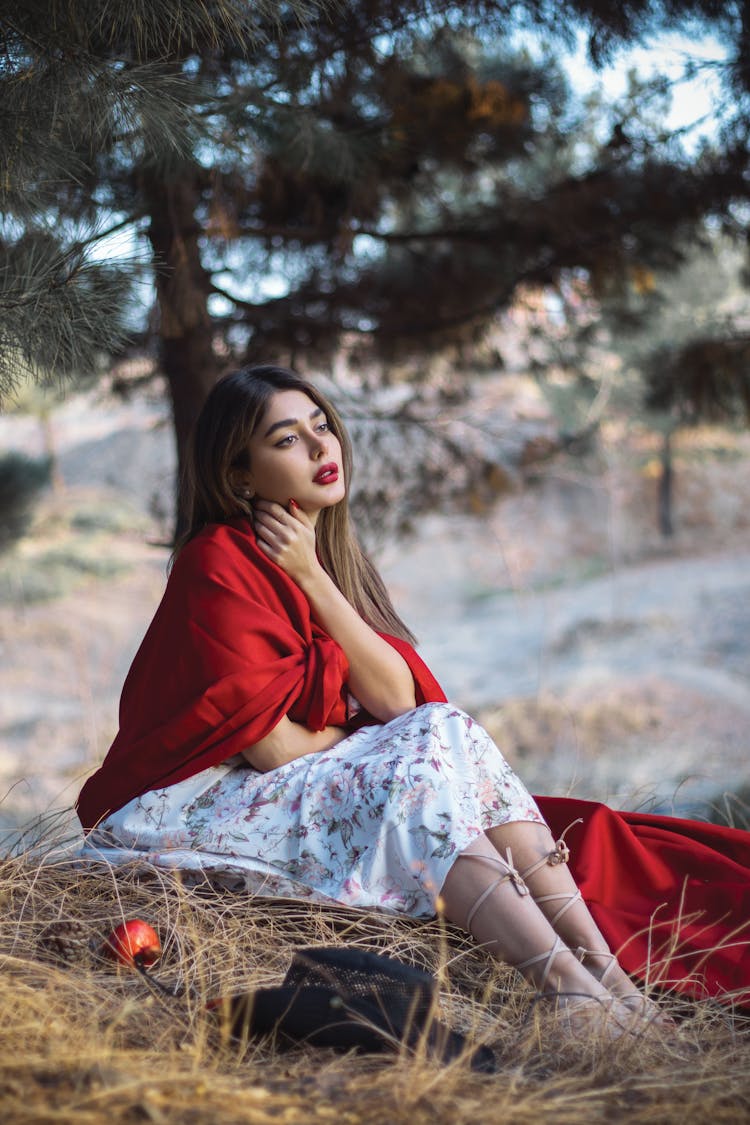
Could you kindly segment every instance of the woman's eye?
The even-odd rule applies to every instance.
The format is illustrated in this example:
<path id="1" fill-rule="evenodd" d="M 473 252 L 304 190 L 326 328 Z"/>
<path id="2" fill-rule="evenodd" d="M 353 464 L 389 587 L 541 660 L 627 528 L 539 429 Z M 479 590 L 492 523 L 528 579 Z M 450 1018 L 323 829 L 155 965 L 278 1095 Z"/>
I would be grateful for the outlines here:
<path id="1" fill-rule="evenodd" d="M 290 434 L 275 443 L 276 447 L 283 447 L 291 445 L 296 439 L 296 435 Z"/>
<path id="2" fill-rule="evenodd" d="M 318 424 L 319 425 L 315 428 L 319 431 L 326 432 L 330 430 L 329 423 L 325 421 Z"/>

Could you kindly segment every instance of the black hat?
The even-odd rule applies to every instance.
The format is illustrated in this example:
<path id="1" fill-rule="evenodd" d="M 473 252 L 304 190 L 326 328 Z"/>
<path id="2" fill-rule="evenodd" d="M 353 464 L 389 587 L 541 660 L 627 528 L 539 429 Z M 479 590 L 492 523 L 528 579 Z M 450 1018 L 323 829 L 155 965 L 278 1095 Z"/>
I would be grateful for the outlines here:
<path id="1" fill-rule="evenodd" d="M 369 1053 L 406 1048 L 413 1052 L 421 1045 L 428 1056 L 446 1063 L 463 1055 L 469 1059 L 472 1069 L 489 1073 L 497 1071 L 497 1059 L 488 1047 L 470 1048 L 464 1037 L 436 1019 L 437 983 L 430 974 L 386 956 L 348 948 L 322 947 L 296 950 L 282 986 L 234 996 L 228 1001 L 232 1037 L 245 1040 L 251 1036 L 275 1035 L 280 1045 L 303 1044 Z"/>

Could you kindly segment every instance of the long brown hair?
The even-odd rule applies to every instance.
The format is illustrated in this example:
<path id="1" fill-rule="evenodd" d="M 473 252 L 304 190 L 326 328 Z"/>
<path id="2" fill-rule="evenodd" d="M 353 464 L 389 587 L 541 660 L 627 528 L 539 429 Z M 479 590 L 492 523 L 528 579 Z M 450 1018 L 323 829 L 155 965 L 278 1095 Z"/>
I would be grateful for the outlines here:
<path id="1" fill-rule="evenodd" d="M 348 501 L 353 461 L 351 443 L 342 420 L 335 408 L 319 390 L 291 370 L 269 365 L 242 368 L 220 379 L 208 395 L 193 430 L 181 486 L 181 503 L 187 525 L 176 546 L 173 558 L 202 528 L 211 523 L 226 523 L 251 514 L 251 504 L 233 492 L 230 479 L 233 469 L 250 469 L 249 441 L 264 417 L 272 396 L 281 390 L 296 390 L 304 393 L 325 413 L 330 429 L 341 444 L 347 495 L 338 504 L 320 511 L 316 527 L 316 546 L 321 563 L 341 592 L 369 625 L 413 643 L 413 635 L 396 612 L 380 575 L 358 542 L 351 523 Z"/>

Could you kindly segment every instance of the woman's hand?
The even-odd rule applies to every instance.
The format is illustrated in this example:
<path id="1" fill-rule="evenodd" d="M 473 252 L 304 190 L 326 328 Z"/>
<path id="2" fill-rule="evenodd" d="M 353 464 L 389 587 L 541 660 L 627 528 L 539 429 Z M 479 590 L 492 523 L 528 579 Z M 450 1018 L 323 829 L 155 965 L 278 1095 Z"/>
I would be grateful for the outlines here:
<path id="1" fill-rule="evenodd" d="M 260 549 L 289 575 L 298 585 L 302 585 L 321 569 L 315 550 L 315 530 L 311 520 L 294 501 L 290 501 L 289 510 L 277 503 L 263 500 L 254 500 L 253 505 L 255 535 Z"/>
<path id="2" fill-rule="evenodd" d="M 320 563 L 315 552 L 315 528 L 308 515 L 292 501 L 288 511 L 277 503 L 259 500 L 254 502 L 256 536 L 260 549 L 282 568 L 299 587 L 307 599 L 318 623 L 342 648 L 349 663 L 349 688 L 351 693 L 374 718 L 386 722 L 414 708 L 416 704 L 414 680 L 406 661 L 361 618 Z"/>

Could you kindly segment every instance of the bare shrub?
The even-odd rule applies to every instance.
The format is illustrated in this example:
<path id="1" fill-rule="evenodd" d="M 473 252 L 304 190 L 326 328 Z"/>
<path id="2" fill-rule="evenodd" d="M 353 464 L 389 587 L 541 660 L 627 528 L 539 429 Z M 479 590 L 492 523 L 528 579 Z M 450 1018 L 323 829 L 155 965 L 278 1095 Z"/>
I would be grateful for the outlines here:
<path id="1" fill-rule="evenodd" d="M 10 452 L 0 458 L 0 552 L 6 550 L 25 533 L 32 519 L 34 502 L 43 488 L 50 483 L 50 462 L 48 458 L 35 459 L 18 452 Z"/>

